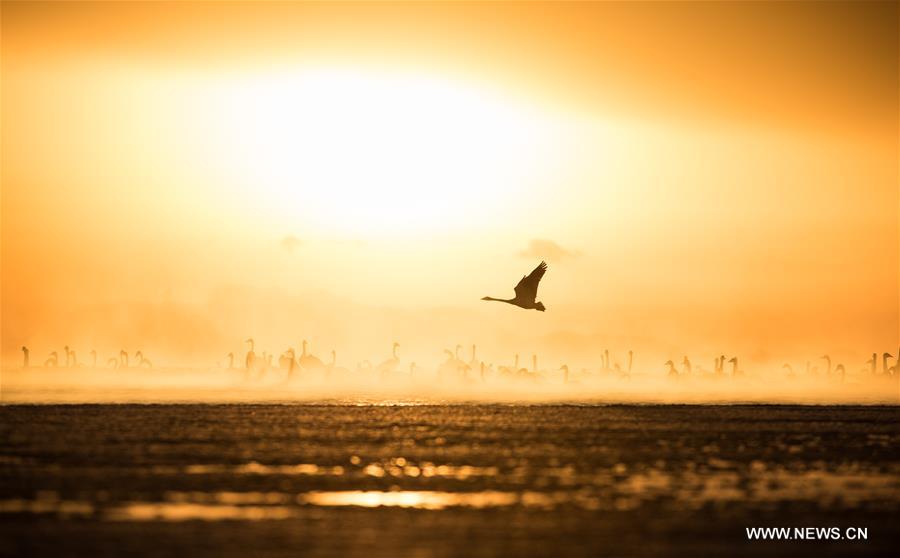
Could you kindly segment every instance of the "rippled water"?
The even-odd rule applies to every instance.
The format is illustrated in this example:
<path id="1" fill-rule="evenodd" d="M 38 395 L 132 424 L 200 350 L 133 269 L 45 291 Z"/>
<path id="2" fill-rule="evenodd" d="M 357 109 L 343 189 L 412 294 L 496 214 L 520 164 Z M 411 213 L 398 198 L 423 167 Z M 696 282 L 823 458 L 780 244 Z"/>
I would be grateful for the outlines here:
<path id="1" fill-rule="evenodd" d="M 276 555 L 303 541 L 318 541 L 316 554 L 333 555 L 362 550 L 376 528 L 384 555 L 414 551 L 418 554 L 491 554 L 514 547 L 521 554 L 542 554 L 562 545 L 577 554 L 608 548 L 631 554 L 690 553 L 698 549 L 754 552 L 742 535 L 743 525 L 868 525 L 880 537 L 853 552 L 878 549 L 897 538 L 894 518 L 900 509 L 900 429 L 896 407 L 407 405 L 401 406 L 285 405 L 0 406 L 0 518 L 1 549 L 49 555 L 66 546 L 92 553 L 109 551 L 125 544 L 135 552 L 155 550 L 158 537 L 169 537 L 170 551 L 220 555 L 250 551 Z M 184 534 L 181 526 L 204 530 L 203 542 Z M 238 535 L 229 525 L 246 525 L 259 536 Z M 480 546 L 474 551 L 465 537 L 474 537 Z"/>

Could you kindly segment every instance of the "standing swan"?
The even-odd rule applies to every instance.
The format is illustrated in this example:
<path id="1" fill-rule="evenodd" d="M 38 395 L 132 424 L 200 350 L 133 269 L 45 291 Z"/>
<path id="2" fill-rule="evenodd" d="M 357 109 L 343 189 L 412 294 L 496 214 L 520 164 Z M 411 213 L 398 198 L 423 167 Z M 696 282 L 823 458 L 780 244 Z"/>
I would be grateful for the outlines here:
<path id="1" fill-rule="evenodd" d="M 49 357 L 44 363 L 44 367 L 58 367 L 58 353 L 55 351 L 51 352 Z"/>
<path id="2" fill-rule="evenodd" d="M 523 277 L 515 287 L 514 291 L 516 295 L 513 299 L 501 299 L 490 297 L 484 297 L 480 300 L 505 302 L 519 307 L 525 309 L 532 309 L 540 311 L 545 311 L 545 307 L 542 302 L 536 301 L 537 291 L 540 280 L 544 275 L 547 269 L 547 264 L 543 261 L 528 275 Z"/>
<path id="3" fill-rule="evenodd" d="M 383 377 L 387 374 L 392 372 L 396 369 L 400 362 L 397 351 L 401 344 L 394 342 L 392 346 L 392 357 L 383 362 L 376 367 L 376 371 Z"/>
<path id="4" fill-rule="evenodd" d="M 302 351 L 299 360 L 300 366 L 305 370 L 316 370 L 318 371 L 325 370 L 325 365 L 319 358 L 307 352 L 308 343 L 307 340 L 302 340 Z"/>
<path id="5" fill-rule="evenodd" d="M 472 354 L 471 359 L 469 363 L 470 368 L 474 369 L 479 366 L 479 362 L 476 357 L 476 346 L 474 343 L 472 346 Z"/>
<path id="6" fill-rule="evenodd" d="M 289 348 L 280 359 L 279 365 L 286 364 L 288 372 L 287 376 L 287 380 L 292 380 L 295 370 L 296 361 L 295 356 L 295 352 L 293 348 Z"/>
<path id="7" fill-rule="evenodd" d="M 841 383 L 845 382 L 846 375 L 846 371 L 844 366 L 843 364 L 839 364 L 835 367 L 834 372 L 839 375 Z"/>
<path id="8" fill-rule="evenodd" d="M 668 366 L 668 370 L 667 375 L 670 378 L 678 378 L 678 372 L 672 360 L 669 360 L 664 363 L 665 366 Z"/>
<path id="9" fill-rule="evenodd" d="M 152 364 L 150 360 L 144 357 L 143 353 L 140 350 L 136 352 L 135 358 L 138 363 L 137 367 L 146 366 L 152 369 Z"/>
<path id="10" fill-rule="evenodd" d="M 21 349 L 23 353 L 23 368 L 28 368 L 29 366 L 29 351 L 27 347 L 22 345 Z"/>
<path id="11" fill-rule="evenodd" d="M 341 376 L 347 376 L 350 374 L 350 370 L 345 367 L 340 367 L 336 366 L 336 351 L 332 349 L 331 354 L 332 357 L 331 362 L 327 367 L 328 375 L 335 373 Z"/>
<path id="12" fill-rule="evenodd" d="M 245 357 L 245 368 L 248 374 L 250 370 L 255 365 L 256 355 L 254 350 L 255 346 L 254 338 L 249 338 L 244 342 L 250 344 L 250 348 Z"/>
<path id="13" fill-rule="evenodd" d="M 885 376 L 890 376 L 892 373 L 894 370 L 888 367 L 888 359 L 894 356 L 890 354 L 885 351 L 882 356 L 883 364 L 882 371 Z"/>
<path id="14" fill-rule="evenodd" d="M 828 355 L 824 355 L 819 358 L 826 361 L 826 377 L 830 377 L 832 373 L 832 361 L 830 356 Z"/>

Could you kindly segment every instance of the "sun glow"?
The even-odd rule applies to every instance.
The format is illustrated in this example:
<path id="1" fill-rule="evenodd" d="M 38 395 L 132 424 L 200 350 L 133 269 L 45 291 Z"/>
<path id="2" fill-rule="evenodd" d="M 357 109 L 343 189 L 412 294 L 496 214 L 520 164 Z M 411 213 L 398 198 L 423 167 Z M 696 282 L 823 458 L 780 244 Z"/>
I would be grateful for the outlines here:
<path id="1" fill-rule="evenodd" d="M 425 75 L 381 74 L 335 69 L 258 76 L 228 85 L 216 109 L 224 113 L 222 137 L 226 142 L 227 164 L 236 167 L 235 194 L 245 204 L 250 191 L 257 207 L 285 225 L 301 221 L 319 231 L 368 235 L 382 233 L 439 230 L 472 225 L 527 202 L 531 191 L 552 169 L 554 153 L 559 153 L 552 119 L 529 106 L 471 86 Z"/>

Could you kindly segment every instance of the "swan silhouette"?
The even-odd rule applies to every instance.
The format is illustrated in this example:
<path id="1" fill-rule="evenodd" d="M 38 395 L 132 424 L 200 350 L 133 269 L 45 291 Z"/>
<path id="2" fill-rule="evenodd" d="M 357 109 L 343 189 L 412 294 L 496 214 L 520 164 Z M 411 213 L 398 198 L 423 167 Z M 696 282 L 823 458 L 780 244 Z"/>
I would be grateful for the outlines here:
<path id="1" fill-rule="evenodd" d="M 306 371 L 325 371 L 326 367 L 322 360 L 308 352 L 308 342 L 304 339 L 302 342 L 302 349 L 299 361 L 300 366 Z"/>
<path id="2" fill-rule="evenodd" d="M 540 311 L 545 311 L 545 307 L 542 302 L 536 301 L 537 291 L 540 280 L 544 275 L 547 269 L 547 263 L 543 261 L 528 275 L 523 277 L 515 287 L 514 291 L 516 295 L 513 299 L 502 299 L 490 297 L 484 297 L 480 300 L 505 302 L 519 307 L 525 309 L 534 309 Z"/>
<path id="3" fill-rule="evenodd" d="M 671 378 L 677 378 L 679 374 L 677 370 L 673 361 L 669 360 L 663 364 L 668 367 L 667 376 Z"/>
<path id="4" fill-rule="evenodd" d="M 54 351 L 50 353 L 50 354 L 48 359 L 44 362 L 44 367 L 57 367 L 59 363 L 58 358 L 58 352 Z"/>
<path id="5" fill-rule="evenodd" d="M 388 374 L 394 372 L 399 364 L 400 360 L 397 354 L 397 351 L 400 346 L 399 342 L 394 342 L 392 346 L 392 357 L 379 364 L 375 369 L 383 379 Z"/>
<path id="6" fill-rule="evenodd" d="M 256 358 L 255 347 L 255 342 L 252 338 L 248 338 L 244 343 L 249 343 L 250 347 L 245 357 L 245 368 L 248 374 L 250 369 L 254 367 L 255 362 Z"/>

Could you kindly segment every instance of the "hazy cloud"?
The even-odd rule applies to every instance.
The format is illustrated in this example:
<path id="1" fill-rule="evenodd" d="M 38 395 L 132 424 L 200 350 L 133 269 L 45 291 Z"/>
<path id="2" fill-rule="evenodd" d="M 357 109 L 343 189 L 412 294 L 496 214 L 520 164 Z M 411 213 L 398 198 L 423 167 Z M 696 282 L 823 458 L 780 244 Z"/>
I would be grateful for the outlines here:
<path id="1" fill-rule="evenodd" d="M 281 243 L 282 248 L 291 253 L 300 246 L 302 245 L 302 241 L 294 235 L 289 235 L 282 238 Z"/>
<path id="2" fill-rule="evenodd" d="M 519 253 L 521 257 L 541 259 L 550 262 L 557 262 L 567 258 L 576 258 L 581 256 L 581 252 L 576 250 L 570 250 L 563 247 L 551 240 L 545 239 L 532 239 L 527 248 Z"/>

